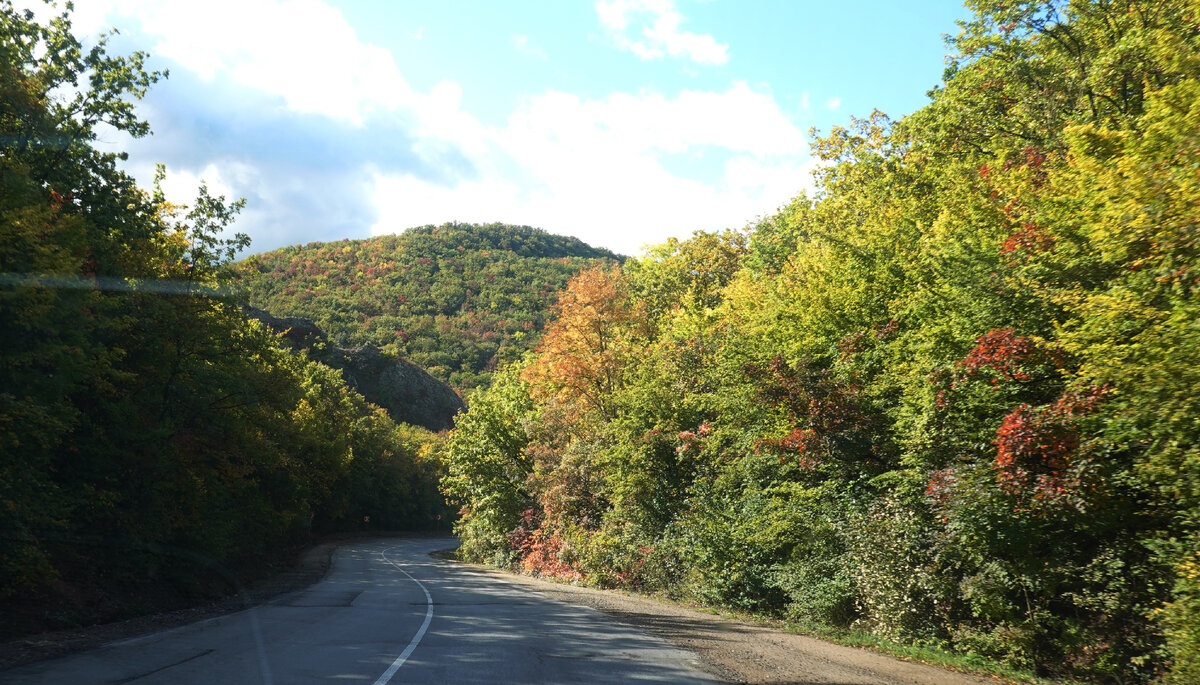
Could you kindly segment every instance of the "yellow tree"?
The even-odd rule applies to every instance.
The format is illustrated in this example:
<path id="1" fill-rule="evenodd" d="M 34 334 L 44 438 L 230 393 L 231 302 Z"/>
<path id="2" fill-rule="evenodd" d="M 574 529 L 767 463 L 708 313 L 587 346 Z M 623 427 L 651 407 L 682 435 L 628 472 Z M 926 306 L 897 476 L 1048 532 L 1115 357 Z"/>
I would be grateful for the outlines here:
<path id="1" fill-rule="evenodd" d="M 619 269 L 598 267 L 581 272 L 571 280 L 553 309 L 556 318 L 548 327 L 536 351 L 537 356 L 523 374 L 523 379 L 530 384 L 533 394 L 540 399 L 580 405 L 596 412 L 605 419 L 614 419 L 611 404 L 613 393 L 620 387 L 623 373 L 636 354 L 638 339 L 642 337 L 645 318 L 641 305 L 631 302 Z"/>

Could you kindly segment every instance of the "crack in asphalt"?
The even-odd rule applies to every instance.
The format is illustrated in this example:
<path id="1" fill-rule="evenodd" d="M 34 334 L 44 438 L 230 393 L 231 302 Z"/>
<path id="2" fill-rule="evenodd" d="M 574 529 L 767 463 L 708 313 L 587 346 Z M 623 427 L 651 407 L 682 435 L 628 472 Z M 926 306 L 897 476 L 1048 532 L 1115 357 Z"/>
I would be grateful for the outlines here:
<path id="1" fill-rule="evenodd" d="M 214 649 L 208 649 L 170 664 L 139 674 L 118 680 L 110 681 L 110 685 L 124 685 L 144 678 L 208 655 L 214 652 Z"/>

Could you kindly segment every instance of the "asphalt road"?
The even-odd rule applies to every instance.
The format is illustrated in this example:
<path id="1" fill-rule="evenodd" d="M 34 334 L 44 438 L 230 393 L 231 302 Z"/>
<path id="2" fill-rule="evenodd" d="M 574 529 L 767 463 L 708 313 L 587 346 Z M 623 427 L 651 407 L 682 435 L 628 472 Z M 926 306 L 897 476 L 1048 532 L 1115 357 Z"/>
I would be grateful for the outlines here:
<path id="1" fill-rule="evenodd" d="M 594 609 L 550 600 L 530 590 L 456 564 L 434 560 L 427 553 L 453 545 L 453 539 L 378 539 L 339 547 L 327 578 L 302 592 L 284 596 L 256 608 L 109 645 L 89 651 L 0 673 L 0 683 L 79 683 L 136 684 L 358 682 L 379 685 L 390 683 L 698 683 L 717 682 L 697 669 L 698 658 L 659 639 L 617 623 Z"/>

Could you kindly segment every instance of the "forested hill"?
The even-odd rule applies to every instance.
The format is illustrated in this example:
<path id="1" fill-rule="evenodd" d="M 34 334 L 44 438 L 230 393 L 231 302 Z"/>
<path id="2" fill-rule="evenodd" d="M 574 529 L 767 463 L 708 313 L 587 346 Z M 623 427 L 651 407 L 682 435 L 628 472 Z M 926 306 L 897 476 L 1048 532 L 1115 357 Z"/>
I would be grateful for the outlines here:
<path id="1" fill-rule="evenodd" d="M 535 341 L 543 327 L 549 307 L 572 275 L 587 267 L 620 261 L 618 255 L 571 238 L 524 226 L 457 224 L 412 228 L 401 234 L 283 248 L 246 259 L 248 297 L 253 304 L 279 315 L 308 317 L 328 332 L 335 343 L 345 347 L 370 344 L 408 359 L 462 390 L 486 384 L 495 366 L 518 359 Z"/>

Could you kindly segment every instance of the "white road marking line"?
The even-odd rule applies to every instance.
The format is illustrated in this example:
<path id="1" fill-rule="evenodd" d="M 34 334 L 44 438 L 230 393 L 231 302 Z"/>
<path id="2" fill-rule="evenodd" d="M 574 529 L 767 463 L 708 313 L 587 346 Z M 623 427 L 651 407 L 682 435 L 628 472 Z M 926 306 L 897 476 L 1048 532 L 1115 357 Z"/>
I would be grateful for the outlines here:
<path id="1" fill-rule="evenodd" d="M 427 588 L 418 580 L 397 564 L 387 557 L 387 552 L 397 548 L 392 547 L 380 552 L 381 558 L 401 572 L 420 587 L 425 595 L 427 603 L 427 609 L 424 621 L 420 628 L 406 648 L 377 680 L 373 685 L 386 685 L 416 648 L 426 632 L 434 615 L 432 598 Z"/>

